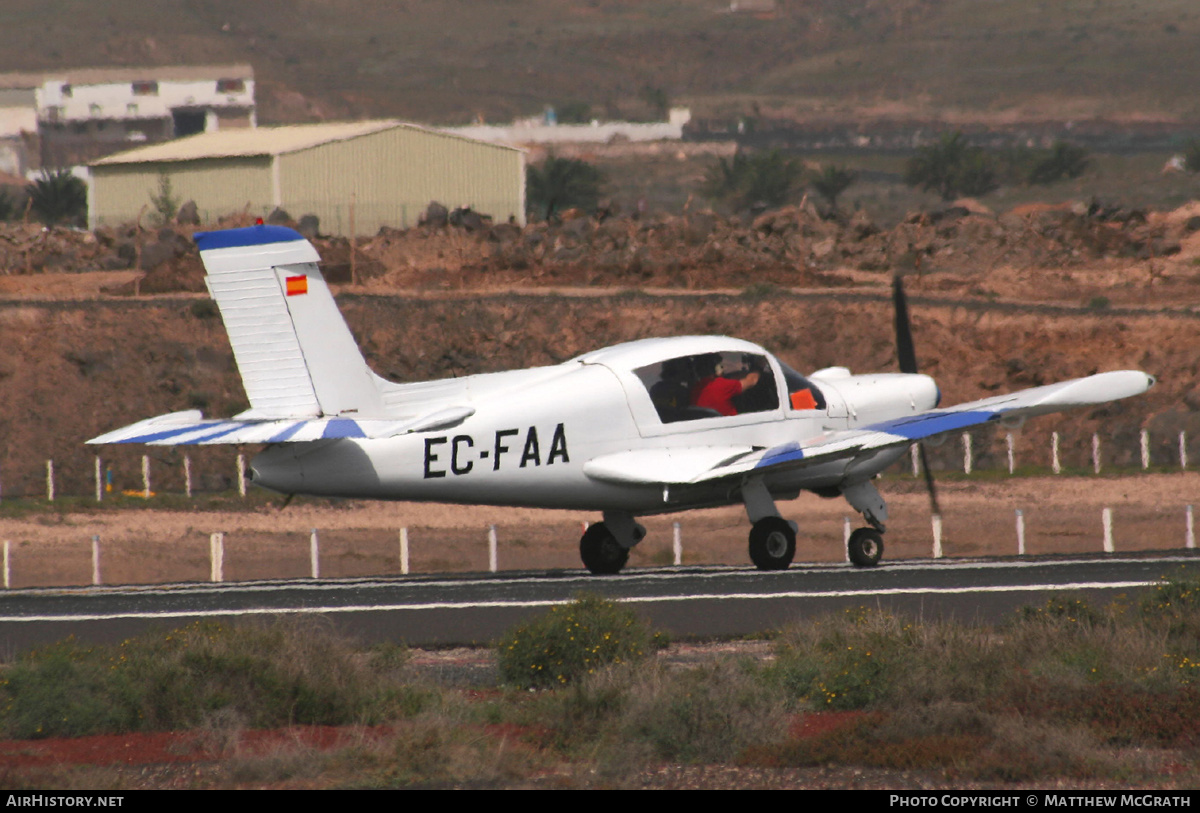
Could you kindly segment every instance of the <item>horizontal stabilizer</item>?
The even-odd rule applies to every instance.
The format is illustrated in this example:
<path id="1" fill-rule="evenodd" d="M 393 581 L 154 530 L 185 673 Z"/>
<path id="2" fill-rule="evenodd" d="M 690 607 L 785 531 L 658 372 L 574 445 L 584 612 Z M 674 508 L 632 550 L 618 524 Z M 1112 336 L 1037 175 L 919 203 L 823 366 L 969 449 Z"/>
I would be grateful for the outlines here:
<path id="1" fill-rule="evenodd" d="M 199 411 L 194 410 L 174 413 L 147 419 L 89 440 L 88 445 L 133 443 L 164 446 L 191 445 L 293 443 L 338 438 L 374 439 L 444 428 L 457 424 L 475 412 L 470 406 L 442 410 L 413 420 L 371 420 L 334 417 L 310 419 L 204 419 Z"/>

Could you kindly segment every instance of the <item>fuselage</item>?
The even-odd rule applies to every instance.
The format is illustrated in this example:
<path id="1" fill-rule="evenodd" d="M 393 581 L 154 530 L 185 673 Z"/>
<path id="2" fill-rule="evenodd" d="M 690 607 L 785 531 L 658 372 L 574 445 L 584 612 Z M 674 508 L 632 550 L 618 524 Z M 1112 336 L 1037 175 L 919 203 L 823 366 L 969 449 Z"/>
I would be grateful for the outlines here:
<path id="1" fill-rule="evenodd" d="M 376 439 L 350 438 L 276 445 L 260 453 L 252 462 L 252 480 L 263 487 L 286 493 L 383 499 L 657 513 L 738 501 L 737 491 L 724 487 L 677 488 L 665 496 L 662 488 L 597 480 L 583 471 L 588 461 L 631 450 L 742 446 L 765 448 L 930 410 L 938 400 L 937 386 L 928 376 L 895 374 L 855 376 L 840 367 L 814 373 L 807 380 L 819 392 L 821 405 L 793 405 L 784 366 L 756 345 L 723 337 L 683 337 L 633 342 L 584 355 L 556 366 L 454 379 L 440 390 L 453 390 L 454 405 L 473 407 L 474 413 L 453 427 Z M 667 359 L 695 359 L 720 353 L 759 365 L 761 399 L 752 409 L 734 415 L 700 414 L 669 421 L 652 395 L 652 381 L 665 374 Z M 800 489 L 837 487 L 849 479 L 865 479 L 893 462 L 904 450 L 889 449 L 864 460 L 842 459 L 770 477 L 766 486 L 777 496 L 794 496 Z M 407 385 L 397 385 L 391 401 L 401 410 Z"/>

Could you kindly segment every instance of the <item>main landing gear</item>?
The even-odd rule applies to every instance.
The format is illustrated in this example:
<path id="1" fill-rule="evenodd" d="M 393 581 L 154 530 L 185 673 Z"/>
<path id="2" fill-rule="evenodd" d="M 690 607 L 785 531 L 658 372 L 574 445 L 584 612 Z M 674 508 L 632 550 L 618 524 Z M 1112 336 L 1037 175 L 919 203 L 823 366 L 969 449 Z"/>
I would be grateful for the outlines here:
<path id="1" fill-rule="evenodd" d="M 777 516 L 767 516 L 754 523 L 749 536 L 749 556 L 759 570 L 784 570 L 791 564 L 795 553 L 796 532 L 788 522 Z"/>
<path id="2" fill-rule="evenodd" d="M 612 512 L 604 512 L 604 522 L 597 523 L 588 527 L 582 536 L 580 542 L 580 554 L 585 567 L 594 575 L 611 575 L 619 573 L 628 561 L 630 549 L 644 538 L 646 531 L 643 526 L 635 522 L 631 514 Z"/>
<path id="3" fill-rule="evenodd" d="M 795 557 L 797 525 L 780 517 L 772 496 L 760 478 L 752 478 L 741 486 L 741 496 L 752 524 L 748 541 L 750 559 L 760 571 L 786 570 Z M 644 538 L 647 530 L 636 522 L 632 514 L 621 511 L 605 511 L 603 522 L 589 526 L 580 539 L 580 553 L 583 563 L 590 572 L 597 575 L 611 575 L 619 573 L 627 563 L 630 549 Z M 875 487 L 867 480 L 840 489 L 852 507 L 862 513 L 871 526 L 856 529 L 847 540 L 847 556 L 853 565 L 864 568 L 878 566 L 884 551 L 883 531 L 887 513 L 885 504 Z"/>

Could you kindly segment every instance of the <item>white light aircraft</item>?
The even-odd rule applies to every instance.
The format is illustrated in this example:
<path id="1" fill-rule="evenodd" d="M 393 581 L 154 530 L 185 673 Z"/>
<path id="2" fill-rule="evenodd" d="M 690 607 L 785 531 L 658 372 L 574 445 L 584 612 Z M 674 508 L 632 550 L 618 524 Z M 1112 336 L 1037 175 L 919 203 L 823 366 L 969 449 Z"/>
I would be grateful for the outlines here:
<path id="1" fill-rule="evenodd" d="M 1014 425 L 1027 417 L 1132 396 L 1147 391 L 1155 380 L 1139 370 L 1109 372 L 939 409 L 940 392 L 932 378 L 917 373 L 902 286 L 895 281 L 899 373 L 855 375 L 837 366 L 802 376 L 756 344 L 716 335 L 644 339 L 589 352 L 558 365 L 418 383 L 393 383 L 373 374 L 361 354 L 318 268 L 319 254 L 301 235 L 285 227 L 261 226 L 196 234 L 210 293 L 218 304 L 251 407 L 231 419 L 204 419 L 198 410 L 153 417 L 88 441 L 158 445 L 266 444 L 250 465 L 253 483 L 285 494 L 536 507 L 602 512 L 604 521 L 590 525 L 580 540 L 581 559 L 593 574 L 617 573 L 646 532 L 637 517 L 741 502 L 749 518 L 749 557 L 760 570 L 786 569 L 794 557 L 797 525 L 782 518 L 775 501 L 794 498 L 803 490 L 843 498 L 867 520 L 849 539 L 848 557 L 859 567 L 878 564 L 888 510 L 872 479 L 923 439 L 996 421 Z"/>

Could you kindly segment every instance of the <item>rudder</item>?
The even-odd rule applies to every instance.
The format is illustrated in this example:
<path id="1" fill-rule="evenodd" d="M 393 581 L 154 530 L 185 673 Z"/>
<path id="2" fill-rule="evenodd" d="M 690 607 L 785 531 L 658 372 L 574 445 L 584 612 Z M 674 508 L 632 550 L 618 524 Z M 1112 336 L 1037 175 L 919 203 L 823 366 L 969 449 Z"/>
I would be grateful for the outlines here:
<path id="1" fill-rule="evenodd" d="M 253 415 L 261 417 L 383 416 L 383 405 L 377 378 L 368 367 L 317 266 L 319 254 L 304 237 L 290 228 L 262 225 L 245 228 L 199 233 L 194 235 L 207 273 L 205 282 L 222 315 Z"/>

